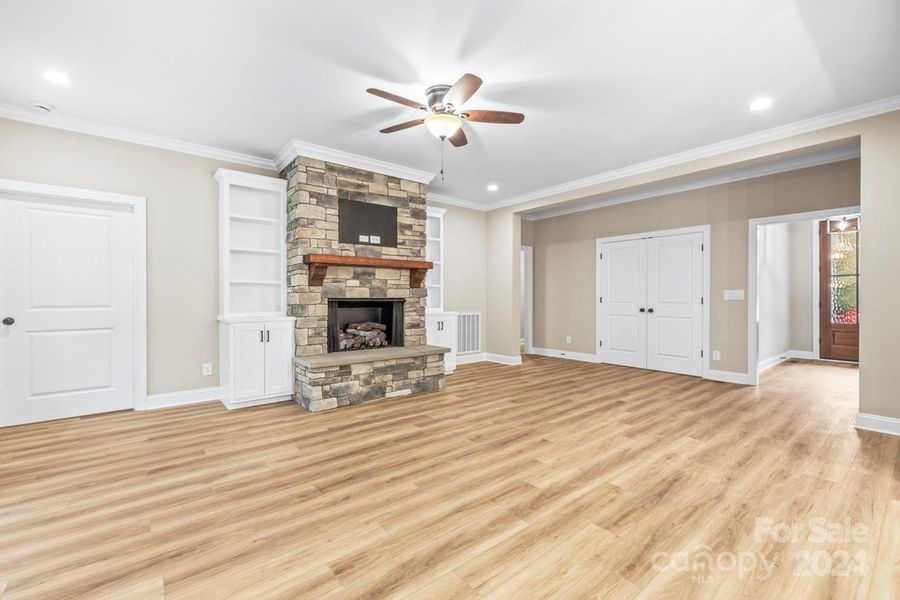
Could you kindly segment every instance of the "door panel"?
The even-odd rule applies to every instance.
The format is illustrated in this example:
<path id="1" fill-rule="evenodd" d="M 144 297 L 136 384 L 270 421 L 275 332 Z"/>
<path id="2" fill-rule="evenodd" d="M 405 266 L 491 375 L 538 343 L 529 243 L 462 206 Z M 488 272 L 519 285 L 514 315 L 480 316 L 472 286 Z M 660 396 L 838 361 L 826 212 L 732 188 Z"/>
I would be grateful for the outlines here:
<path id="1" fill-rule="evenodd" d="M 652 369 L 698 376 L 702 374 L 702 362 L 700 354 L 702 347 L 702 255 L 701 251 L 702 233 L 651 238 L 647 240 L 647 328 L 648 332 L 647 353 L 647 366 Z"/>
<path id="2" fill-rule="evenodd" d="M 599 329 L 601 345 L 597 349 L 602 362 L 634 367 L 646 367 L 646 313 L 641 313 L 640 309 L 645 308 L 646 290 L 646 240 L 630 240 L 602 245 L 600 320 Z"/>
<path id="3" fill-rule="evenodd" d="M 83 207 L 7 198 L 0 201 L 0 317 L 14 317 L 14 325 L 0 325 L 0 425 L 10 425 L 134 408 L 134 258 L 133 215 L 130 211 Z"/>
<path id="4" fill-rule="evenodd" d="M 291 394 L 293 390 L 293 346 L 292 339 L 294 328 L 294 321 L 280 321 L 266 324 L 265 363 L 265 391 L 266 395 L 279 394 Z"/>
<path id="5" fill-rule="evenodd" d="M 260 397 L 265 395 L 265 381 L 266 377 L 265 362 L 265 325 L 261 323 L 241 323 L 234 326 L 234 384 L 233 397 L 234 401 Z"/>
<path id="6" fill-rule="evenodd" d="M 852 227 L 843 232 L 829 233 L 828 221 L 822 221 L 819 226 L 820 277 L 820 357 L 826 359 L 859 361 L 859 316 L 858 289 L 860 282 L 858 267 L 859 239 L 859 220 L 855 219 Z"/>

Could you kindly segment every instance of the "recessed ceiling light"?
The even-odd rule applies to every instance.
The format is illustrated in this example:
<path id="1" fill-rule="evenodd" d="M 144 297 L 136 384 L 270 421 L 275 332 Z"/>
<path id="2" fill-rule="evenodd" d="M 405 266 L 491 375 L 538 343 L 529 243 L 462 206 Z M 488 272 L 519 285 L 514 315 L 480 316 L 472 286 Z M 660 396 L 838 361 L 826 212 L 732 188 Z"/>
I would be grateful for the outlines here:
<path id="1" fill-rule="evenodd" d="M 48 70 L 43 73 L 44 79 L 52 83 L 59 85 L 66 86 L 70 85 L 71 81 L 67 75 L 59 71 L 53 70 Z"/>
<path id="2" fill-rule="evenodd" d="M 498 190 L 499 188 L 500 187 L 496 184 L 492 183 L 487 185 L 487 190 L 493 192 Z"/>
<path id="3" fill-rule="evenodd" d="M 749 107 L 751 111 L 756 112 L 760 112 L 765 110 L 769 108 L 773 105 L 773 100 L 768 97 L 759 97 L 752 101 Z"/>

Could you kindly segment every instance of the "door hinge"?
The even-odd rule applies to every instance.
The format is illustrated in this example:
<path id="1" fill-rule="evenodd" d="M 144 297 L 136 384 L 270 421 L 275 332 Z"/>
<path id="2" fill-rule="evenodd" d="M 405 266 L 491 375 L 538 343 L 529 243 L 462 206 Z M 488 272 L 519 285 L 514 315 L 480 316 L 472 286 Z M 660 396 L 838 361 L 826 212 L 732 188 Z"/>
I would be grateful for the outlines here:
<path id="1" fill-rule="evenodd" d="M 703 243 L 701 243 L 701 252 L 705 251 L 705 244 Z"/>
<path id="2" fill-rule="evenodd" d="M 704 356 L 704 352 L 705 351 L 701 350 L 701 358 Z"/>
<path id="3" fill-rule="evenodd" d="M 602 260 L 603 258 L 603 253 L 601 252 L 599 256 L 599 259 Z"/>
<path id="4" fill-rule="evenodd" d="M 705 304 L 704 303 L 704 298 L 705 297 L 701 296 L 701 305 Z"/>
<path id="5" fill-rule="evenodd" d="M 603 298 L 601 295 L 599 298 L 599 303 L 602 303 L 603 302 Z"/>
<path id="6" fill-rule="evenodd" d="M 601 339 L 599 342 L 598 340 L 598 347 L 602 347 L 603 342 L 602 341 Z"/>

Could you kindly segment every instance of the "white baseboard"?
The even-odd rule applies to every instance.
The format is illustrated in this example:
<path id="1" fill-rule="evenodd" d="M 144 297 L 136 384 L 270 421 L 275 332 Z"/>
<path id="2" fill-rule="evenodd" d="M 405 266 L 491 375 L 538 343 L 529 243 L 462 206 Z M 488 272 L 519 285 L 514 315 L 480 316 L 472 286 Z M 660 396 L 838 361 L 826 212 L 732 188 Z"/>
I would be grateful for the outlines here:
<path id="1" fill-rule="evenodd" d="M 482 362 L 486 361 L 485 353 L 481 352 L 474 353 L 462 354 L 457 354 L 456 359 L 456 364 L 459 365 L 469 364 L 478 362 Z"/>
<path id="2" fill-rule="evenodd" d="M 715 370 L 710 369 L 704 373 L 703 378 L 710 380 L 745 385 L 750 385 L 748 374 L 727 371 Z"/>
<path id="3" fill-rule="evenodd" d="M 805 359 L 814 360 L 816 357 L 814 352 L 808 351 L 790 350 L 780 354 L 760 361 L 759 364 L 759 373 L 789 359 Z"/>
<path id="4" fill-rule="evenodd" d="M 600 361 L 597 355 L 593 354 L 544 348 L 534 347 L 527 353 L 543 356 L 563 358 L 572 360 L 595 363 L 599 363 Z"/>
<path id="5" fill-rule="evenodd" d="M 147 398 L 144 410 L 158 409 L 219 400 L 221 397 L 221 390 L 219 386 L 214 387 L 150 395 Z"/>
<path id="6" fill-rule="evenodd" d="M 520 355 L 511 356 L 489 353 L 485 353 L 485 360 L 501 364 L 512 366 L 520 365 L 523 363 Z"/>
<path id="7" fill-rule="evenodd" d="M 501 364 L 513 366 L 522 364 L 521 356 L 512 356 L 489 353 L 480 352 L 474 353 L 457 355 L 457 365 L 468 364 L 479 362 L 493 362 Z"/>
<path id="8" fill-rule="evenodd" d="M 855 428 L 893 435 L 900 435 L 900 419 L 863 413 L 858 413 L 855 424 Z"/>

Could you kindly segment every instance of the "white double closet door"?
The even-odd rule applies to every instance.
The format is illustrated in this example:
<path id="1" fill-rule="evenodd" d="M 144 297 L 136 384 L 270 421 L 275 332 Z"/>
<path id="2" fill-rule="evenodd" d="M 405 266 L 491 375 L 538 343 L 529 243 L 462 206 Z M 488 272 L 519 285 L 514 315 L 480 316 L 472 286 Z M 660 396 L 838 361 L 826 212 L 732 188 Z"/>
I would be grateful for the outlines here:
<path id="1" fill-rule="evenodd" d="M 703 287 L 702 232 L 601 243 L 600 286 L 598 302 L 598 353 L 601 362 L 698 376 L 702 374 Z"/>

